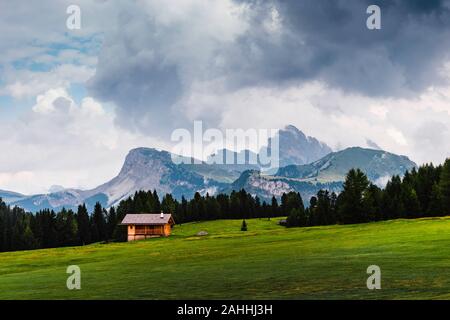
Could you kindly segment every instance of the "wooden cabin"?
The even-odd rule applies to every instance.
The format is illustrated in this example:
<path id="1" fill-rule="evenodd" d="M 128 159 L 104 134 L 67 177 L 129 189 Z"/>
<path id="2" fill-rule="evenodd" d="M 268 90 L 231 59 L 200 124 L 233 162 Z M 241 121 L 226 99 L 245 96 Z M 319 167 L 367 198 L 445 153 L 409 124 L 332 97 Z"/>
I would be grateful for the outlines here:
<path id="1" fill-rule="evenodd" d="M 171 214 L 161 213 L 159 214 L 142 213 L 138 214 L 127 214 L 121 223 L 121 225 L 126 225 L 128 234 L 128 241 L 140 240 L 150 238 L 152 237 L 169 236 L 171 232 L 172 227 L 175 223 Z"/>

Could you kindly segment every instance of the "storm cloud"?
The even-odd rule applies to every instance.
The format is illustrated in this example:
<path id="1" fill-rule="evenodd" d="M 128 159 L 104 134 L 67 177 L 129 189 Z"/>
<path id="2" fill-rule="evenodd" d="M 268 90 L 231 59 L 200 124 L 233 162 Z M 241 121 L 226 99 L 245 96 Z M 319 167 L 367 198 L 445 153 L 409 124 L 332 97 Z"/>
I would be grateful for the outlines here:
<path id="1" fill-rule="evenodd" d="M 91 188 L 117 174 L 128 149 L 145 146 L 171 150 L 170 136 L 174 128 L 192 129 L 194 120 L 203 120 L 204 128 L 253 128 L 276 129 L 291 124 L 338 150 L 352 146 L 373 147 L 408 156 L 418 164 L 429 162 L 442 163 L 450 154 L 450 61 L 448 54 L 450 47 L 450 1 L 300 0 L 296 1 L 266 0 L 177 0 L 176 4 L 161 0 L 119 1 L 115 0 L 77 1 L 81 9 L 81 30 L 68 30 L 66 26 L 68 0 L 35 2 L 0 2 L 0 132 L 9 138 L 0 142 L 1 150 L 9 150 L 0 159 L 0 188 L 28 193 L 45 192 L 53 185 Z M 381 30 L 367 30 L 367 7 L 373 3 L 381 7 Z"/>
<path id="2" fill-rule="evenodd" d="M 146 131 L 152 128 L 171 128 L 199 115 L 216 125 L 221 121 L 216 102 L 202 107 L 189 105 L 199 103 L 192 101 L 193 97 L 213 93 L 219 95 L 233 93 L 246 88 L 281 88 L 313 81 L 320 81 L 332 88 L 369 97 L 415 97 L 431 86 L 443 86 L 449 83 L 445 71 L 450 45 L 450 18 L 449 1 L 427 1 L 395 0 L 389 1 L 357 0 L 319 1 L 308 0 L 296 1 L 184 1 L 181 8 L 169 8 L 159 1 L 138 1 L 123 8 L 117 16 L 116 27 L 107 34 L 99 60 L 96 74 L 90 82 L 90 91 L 97 99 L 116 103 L 119 124 L 133 129 Z M 381 9 L 381 30 L 370 30 L 366 27 L 367 7 L 376 3 Z"/>

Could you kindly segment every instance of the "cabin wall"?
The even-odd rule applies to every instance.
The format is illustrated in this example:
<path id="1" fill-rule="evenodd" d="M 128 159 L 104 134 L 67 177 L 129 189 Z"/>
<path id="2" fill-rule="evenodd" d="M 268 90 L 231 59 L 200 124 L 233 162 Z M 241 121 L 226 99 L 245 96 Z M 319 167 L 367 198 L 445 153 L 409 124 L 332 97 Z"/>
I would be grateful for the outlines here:
<path id="1" fill-rule="evenodd" d="M 165 224 L 164 227 L 164 234 L 165 236 L 169 236 L 171 232 L 171 225 L 169 224 Z"/>
<path id="2" fill-rule="evenodd" d="M 128 241 L 141 240 L 157 236 L 169 236 L 171 232 L 171 227 L 169 223 L 164 225 L 137 225 L 139 226 L 131 225 L 128 226 Z"/>

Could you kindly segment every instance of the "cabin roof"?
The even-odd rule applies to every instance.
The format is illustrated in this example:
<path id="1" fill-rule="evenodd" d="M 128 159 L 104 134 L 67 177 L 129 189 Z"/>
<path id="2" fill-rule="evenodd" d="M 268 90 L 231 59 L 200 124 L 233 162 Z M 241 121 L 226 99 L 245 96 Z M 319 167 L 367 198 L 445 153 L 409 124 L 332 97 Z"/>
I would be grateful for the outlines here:
<path id="1" fill-rule="evenodd" d="M 172 218 L 172 223 L 173 221 L 172 216 L 173 215 L 164 213 L 162 219 L 161 217 L 161 213 L 154 213 L 156 214 L 148 213 L 142 213 L 138 214 L 127 214 L 122 221 L 121 225 L 127 225 L 131 224 L 136 225 L 163 225 L 168 223 Z"/>

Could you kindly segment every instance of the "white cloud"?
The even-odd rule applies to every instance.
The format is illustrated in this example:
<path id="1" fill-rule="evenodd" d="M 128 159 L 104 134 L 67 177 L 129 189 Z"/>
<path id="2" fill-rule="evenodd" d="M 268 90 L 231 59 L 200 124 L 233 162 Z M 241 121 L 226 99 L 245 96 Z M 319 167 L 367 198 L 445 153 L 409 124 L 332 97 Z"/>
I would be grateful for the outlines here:
<path id="1" fill-rule="evenodd" d="M 7 68 L 5 72 L 2 76 L 5 83 L 4 87 L 0 89 L 0 95 L 9 95 L 18 99 L 34 97 L 37 95 L 41 94 L 52 88 L 61 87 L 68 88 L 73 83 L 83 83 L 93 76 L 95 69 L 84 66 L 78 66 L 70 64 L 65 64 L 63 65 L 59 65 L 48 71 L 41 71 L 37 72 L 26 69 L 18 70 Z"/>
<path id="2" fill-rule="evenodd" d="M 81 112 L 83 116 L 89 116 L 91 117 L 102 116 L 106 113 L 105 112 L 101 104 L 96 101 L 93 98 L 89 97 L 85 97 L 87 98 L 83 98 L 81 105 Z"/>
<path id="3" fill-rule="evenodd" d="M 58 88 L 56 89 L 52 89 L 48 90 L 45 94 L 38 95 L 36 99 L 36 104 L 32 108 L 33 111 L 37 113 L 48 114 L 55 111 L 58 106 L 57 100 L 60 99 L 60 101 L 66 101 L 69 105 L 69 109 L 73 102 L 64 88 Z"/>
<path id="4" fill-rule="evenodd" d="M 388 128 L 386 132 L 398 145 L 405 146 L 409 144 L 401 131 L 395 128 Z"/>
<path id="5" fill-rule="evenodd" d="M 371 113 L 372 113 L 382 119 L 385 119 L 388 112 L 388 108 L 384 107 L 386 106 L 375 105 L 373 106 L 371 106 L 370 109 Z"/>
<path id="6" fill-rule="evenodd" d="M 269 88 L 251 88 L 240 90 L 231 94 L 216 94 L 214 90 L 200 90 L 190 95 L 184 102 L 186 106 L 186 113 L 194 119 L 203 115 L 212 114 L 220 120 L 220 128 L 280 128 L 287 124 L 293 124 L 308 134 L 316 137 L 336 149 L 353 146 L 367 146 L 367 138 L 387 151 L 408 156 L 419 164 L 427 162 L 442 163 L 450 154 L 450 115 L 447 100 L 450 95 L 450 88 L 442 88 L 427 92 L 417 98 L 406 99 L 382 98 L 370 98 L 360 95 L 344 93 L 318 82 L 311 82 L 301 86 L 293 86 L 281 89 Z"/>
<path id="7" fill-rule="evenodd" d="M 120 5 L 111 1 L 96 1 L 82 0 L 76 1 L 82 11 L 83 27 L 79 30 L 68 30 L 66 26 L 67 15 L 66 8 L 73 3 L 69 0 L 54 1 L 50 0 L 43 0 L 38 3 L 0 1 L 0 53 L 0 85 L 0 95 L 9 95 L 16 99 L 29 99 L 43 93 L 52 88 L 61 87 L 67 88 L 72 83 L 83 83 L 94 75 L 97 62 L 97 56 L 103 33 L 111 27 L 110 18 L 115 15 L 121 10 Z"/>
<path id="8" fill-rule="evenodd" d="M 115 126 L 115 116 L 113 111 L 105 108 L 91 97 L 84 98 L 78 106 L 64 88 L 54 88 L 37 97 L 34 107 L 17 120 L 0 125 L 0 135 L 9 139 L 0 139 L 0 149 L 8 151 L 0 153 L 0 189 L 12 190 L 29 194 L 46 192 L 51 185 L 62 185 L 66 187 L 85 188 L 92 188 L 110 179 L 118 173 L 126 155 L 130 149 L 143 146 L 167 148 L 164 144 L 151 138 L 138 134 L 133 134 Z"/>

